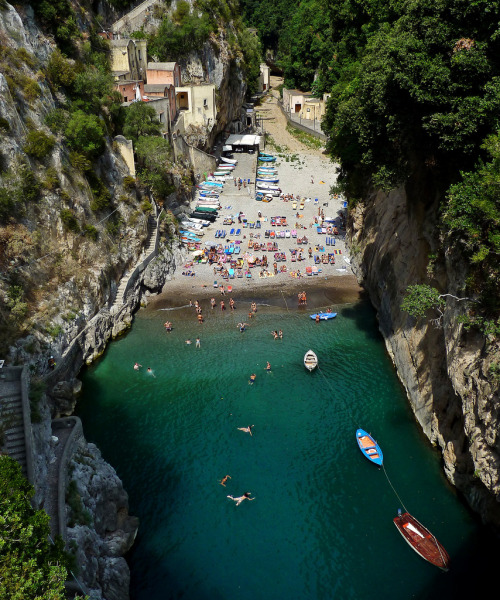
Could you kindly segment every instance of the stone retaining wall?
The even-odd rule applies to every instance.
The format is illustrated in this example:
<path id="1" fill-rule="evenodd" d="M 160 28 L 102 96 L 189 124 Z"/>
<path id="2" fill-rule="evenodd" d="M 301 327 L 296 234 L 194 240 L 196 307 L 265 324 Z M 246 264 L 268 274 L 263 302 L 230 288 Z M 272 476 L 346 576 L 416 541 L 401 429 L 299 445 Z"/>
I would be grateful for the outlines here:
<path id="1" fill-rule="evenodd" d="M 66 427 L 72 423 L 72 430 L 67 439 L 59 465 L 58 480 L 58 523 L 59 533 L 66 543 L 67 537 L 66 493 L 67 486 L 69 481 L 68 466 L 76 450 L 84 441 L 82 424 L 80 418 L 74 416 L 53 420 L 53 425 L 60 423 L 61 427 Z"/>
<path id="2" fill-rule="evenodd" d="M 303 124 L 299 123 L 292 119 L 290 115 L 284 110 L 282 102 L 278 101 L 277 104 L 280 108 L 283 114 L 287 120 L 287 124 L 288 124 L 310 135 L 318 138 L 325 141 L 327 140 L 327 136 L 323 133 L 317 131 Z"/>

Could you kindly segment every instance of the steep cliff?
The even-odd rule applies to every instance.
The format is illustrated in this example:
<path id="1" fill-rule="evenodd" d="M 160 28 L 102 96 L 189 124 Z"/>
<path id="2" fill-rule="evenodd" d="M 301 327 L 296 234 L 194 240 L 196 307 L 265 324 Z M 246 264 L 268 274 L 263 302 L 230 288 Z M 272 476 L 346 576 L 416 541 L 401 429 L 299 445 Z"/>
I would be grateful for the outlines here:
<path id="1" fill-rule="evenodd" d="M 146 240 L 153 207 L 112 142 L 113 125 L 106 107 L 99 117 L 84 117 L 103 132 L 99 154 L 78 153 L 70 146 L 66 128 L 57 126 L 61 119 L 65 126 L 72 115 L 82 116 L 77 107 L 92 101 L 90 88 L 86 96 L 70 96 L 59 78 L 85 72 L 82 60 L 62 60 L 53 37 L 42 32 L 29 5 L 15 7 L 0 4 L 0 301 L 1 355 L 12 364 L 26 364 L 36 381 L 38 393 L 31 396 L 36 505 L 50 507 L 50 491 L 57 483 L 49 474 L 56 458 L 51 435 L 51 418 L 72 413 L 81 384 L 75 379 L 83 363 L 101 355 L 108 341 L 130 326 L 133 314 L 147 290 L 159 292 L 183 254 L 172 238 L 171 218 L 164 212 L 159 224 L 159 255 L 134 277 L 125 303 L 113 306 L 121 277 L 137 265 Z M 73 460 L 73 500 L 78 496 L 82 509 L 75 519 L 75 504 L 68 506 L 69 550 L 75 554 L 81 583 L 98 598 L 128 599 L 128 567 L 123 556 L 134 540 L 138 520 L 128 516 L 127 496 L 118 477 L 95 448 L 82 439 Z M 186 169 L 178 167 L 172 175 L 173 186 L 183 191 L 171 193 L 170 206 L 181 212 L 190 191 L 177 183 L 186 177 Z M 82 45 L 91 30 L 93 16 L 80 10 L 78 14 Z M 50 372 L 48 358 L 53 355 L 57 366 Z"/>
<path id="2" fill-rule="evenodd" d="M 459 297 L 467 274 L 466 263 L 444 244 L 438 225 L 440 198 L 433 186 L 417 179 L 389 193 L 374 192 L 349 212 L 349 240 L 353 266 L 360 281 L 367 290 L 377 312 L 381 331 L 400 378 L 407 391 L 410 403 L 416 418 L 429 440 L 440 448 L 447 477 L 464 495 L 472 507 L 488 522 L 500 526 L 500 459 L 498 442 L 499 420 L 498 384 L 494 386 L 488 373 L 499 348 L 479 333 L 467 332 L 457 319 L 466 309 L 464 303 L 448 297 L 441 321 L 437 324 L 428 319 L 415 320 L 400 309 L 407 286 L 424 281 Z"/>

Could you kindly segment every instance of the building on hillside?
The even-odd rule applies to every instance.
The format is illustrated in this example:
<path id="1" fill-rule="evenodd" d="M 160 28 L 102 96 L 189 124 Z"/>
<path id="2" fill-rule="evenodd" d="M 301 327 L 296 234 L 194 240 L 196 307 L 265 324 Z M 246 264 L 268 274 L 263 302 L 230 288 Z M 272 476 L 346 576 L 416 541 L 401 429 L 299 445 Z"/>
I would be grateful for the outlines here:
<path id="1" fill-rule="evenodd" d="M 215 92 L 215 84 L 201 84 L 201 85 L 181 87 L 176 87 L 175 91 L 177 111 L 182 112 L 183 123 L 186 130 L 190 125 L 197 126 L 202 126 L 209 130 L 211 130 L 215 124 L 217 116 Z"/>
<path id="2" fill-rule="evenodd" d="M 169 62 L 165 63 L 157 62 L 149 62 L 147 65 L 147 84 L 170 84 L 177 88 L 181 85 L 181 75 L 180 66 L 175 62 Z"/>
<path id="3" fill-rule="evenodd" d="M 177 113 L 176 100 L 175 87 L 170 84 L 146 84 L 144 87 L 144 95 L 150 100 L 167 97 L 169 101 L 169 118 L 171 124 L 175 120 Z"/>
<path id="4" fill-rule="evenodd" d="M 162 126 L 162 132 L 163 136 L 170 139 L 172 131 L 172 124 L 173 120 L 171 116 L 172 112 L 169 97 L 165 96 L 166 97 L 160 97 L 145 99 L 148 103 L 156 112 L 158 119 Z"/>
<path id="5" fill-rule="evenodd" d="M 116 79 L 121 77 L 130 80 L 145 80 L 147 68 L 147 44 L 146 40 L 119 39 L 111 39 L 110 44 L 111 57 L 110 55 L 111 70 Z"/>
<path id="6" fill-rule="evenodd" d="M 312 120 L 315 122 L 321 122 L 323 117 L 326 112 L 327 101 L 331 94 L 324 94 L 322 98 L 308 97 L 305 98 L 305 101 L 299 114 L 302 120 Z"/>
<path id="7" fill-rule="evenodd" d="M 290 114 L 297 114 L 301 113 L 303 106 L 304 106 L 307 98 L 312 98 L 312 94 L 300 91 L 301 90 L 283 88 L 283 107 L 285 111 Z"/>
<path id="8" fill-rule="evenodd" d="M 258 92 L 262 93 L 268 91 L 270 88 L 270 67 L 264 63 L 260 63 L 260 71 L 258 83 Z"/>
<path id="9" fill-rule="evenodd" d="M 115 82 L 115 89 L 121 94 L 123 102 L 126 103 L 131 102 L 135 100 L 139 100 L 143 98 L 145 92 L 144 88 L 144 84 L 142 80 L 130 80 L 119 78 Z"/>

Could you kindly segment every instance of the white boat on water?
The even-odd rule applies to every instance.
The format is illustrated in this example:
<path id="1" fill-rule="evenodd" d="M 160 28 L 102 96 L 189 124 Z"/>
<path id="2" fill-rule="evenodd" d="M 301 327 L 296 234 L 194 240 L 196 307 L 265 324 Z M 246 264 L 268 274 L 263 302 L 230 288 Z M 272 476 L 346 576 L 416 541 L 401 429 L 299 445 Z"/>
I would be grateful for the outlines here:
<path id="1" fill-rule="evenodd" d="M 318 360 L 317 356 L 312 350 L 308 350 L 305 355 L 304 358 L 304 365 L 310 372 L 314 370 L 317 366 L 318 364 Z"/>

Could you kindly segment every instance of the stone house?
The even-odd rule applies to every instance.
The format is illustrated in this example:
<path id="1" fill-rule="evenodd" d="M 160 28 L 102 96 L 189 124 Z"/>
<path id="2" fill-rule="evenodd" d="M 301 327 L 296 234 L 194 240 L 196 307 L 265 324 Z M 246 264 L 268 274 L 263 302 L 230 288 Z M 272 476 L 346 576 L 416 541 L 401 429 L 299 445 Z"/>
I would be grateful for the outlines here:
<path id="1" fill-rule="evenodd" d="M 270 87 L 270 67 L 264 63 L 260 63 L 260 71 L 258 83 L 258 92 L 262 93 L 267 91 Z"/>
<path id="2" fill-rule="evenodd" d="M 191 125 L 196 126 L 202 126 L 211 131 L 216 121 L 217 115 L 215 92 L 215 84 L 200 84 L 202 85 L 180 87 L 176 87 L 175 92 L 177 109 L 182 113 L 184 127 L 187 128 Z"/>
<path id="3" fill-rule="evenodd" d="M 110 42 L 110 50 L 111 54 L 110 58 L 111 66 L 111 70 L 115 78 L 123 78 L 129 80 L 144 80 L 146 75 L 147 65 L 147 44 L 146 40 L 119 39 L 112 39 Z"/>
<path id="4" fill-rule="evenodd" d="M 305 101 L 300 112 L 301 119 L 306 120 L 311 120 L 320 122 L 326 112 L 327 101 L 331 94 L 324 94 L 322 98 L 308 97 L 305 98 Z"/>
<path id="5" fill-rule="evenodd" d="M 313 96 L 309 93 L 300 91 L 301 90 L 283 88 L 283 107 L 286 112 L 290 114 L 300 114 L 307 98 L 311 98 Z"/>
<path id="6" fill-rule="evenodd" d="M 169 62 L 165 63 L 157 62 L 151 62 L 147 64 L 147 84 L 170 84 L 177 88 L 181 85 L 181 75 L 180 66 L 175 62 Z"/>
<path id="7" fill-rule="evenodd" d="M 137 90 L 139 92 L 141 100 L 144 96 L 145 91 L 144 88 L 144 84 L 142 80 L 129 80 L 119 77 L 115 82 L 115 89 L 120 92 L 122 96 L 123 102 L 130 102 L 138 98 Z"/>
<path id="8" fill-rule="evenodd" d="M 150 100 L 167 97 L 169 101 L 169 118 L 171 124 L 175 120 L 177 113 L 176 98 L 175 87 L 170 84 L 146 84 L 144 87 L 144 95 Z"/>

